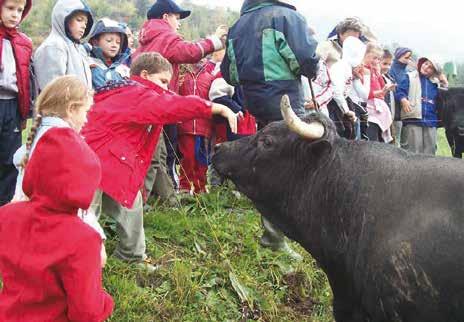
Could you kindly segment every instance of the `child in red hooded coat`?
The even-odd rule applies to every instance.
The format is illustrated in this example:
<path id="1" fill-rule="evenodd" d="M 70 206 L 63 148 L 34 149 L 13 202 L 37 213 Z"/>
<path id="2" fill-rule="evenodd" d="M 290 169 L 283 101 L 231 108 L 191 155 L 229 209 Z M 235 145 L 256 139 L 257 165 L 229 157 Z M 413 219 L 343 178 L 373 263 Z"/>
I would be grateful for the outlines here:
<path id="1" fill-rule="evenodd" d="M 88 209 L 101 179 L 101 167 L 97 156 L 76 132 L 86 122 L 86 115 L 92 100 L 85 93 L 80 100 L 76 100 L 62 109 L 64 113 L 55 115 L 70 126 L 53 126 L 44 133 L 37 142 L 29 161 L 27 154 L 25 159 L 26 165 L 22 187 L 28 201 L 10 203 L 0 209 L 0 272 L 3 283 L 3 288 L 0 294 L 0 321 L 20 322 L 67 321 L 97 322 L 106 320 L 111 314 L 114 304 L 112 298 L 102 289 L 102 240 L 97 231 L 82 221 L 78 216 L 78 209 Z M 67 75 L 67 79 L 58 79 L 45 88 L 38 99 L 39 111 L 46 112 L 53 108 L 61 101 L 57 96 L 73 97 L 75 91 L 88 93 L 86 86 L 78 80 L 82 88 L 67 85 L 71 77 Z"/>

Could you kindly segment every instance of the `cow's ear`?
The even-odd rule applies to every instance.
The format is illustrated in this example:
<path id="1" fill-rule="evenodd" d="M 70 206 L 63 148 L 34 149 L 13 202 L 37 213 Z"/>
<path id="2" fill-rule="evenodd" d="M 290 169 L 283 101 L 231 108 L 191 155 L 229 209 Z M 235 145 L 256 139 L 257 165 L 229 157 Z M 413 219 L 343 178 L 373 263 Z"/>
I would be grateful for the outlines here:
<path id="1" fill-rule="evenodd" d="M 322 157 L 331 153 L 332 149 L 332 145 L 330 141 L 326 139 L 322 139 L 311 143 L 309 146 L 310 151 L 313 155 L 318 157 Z"/>

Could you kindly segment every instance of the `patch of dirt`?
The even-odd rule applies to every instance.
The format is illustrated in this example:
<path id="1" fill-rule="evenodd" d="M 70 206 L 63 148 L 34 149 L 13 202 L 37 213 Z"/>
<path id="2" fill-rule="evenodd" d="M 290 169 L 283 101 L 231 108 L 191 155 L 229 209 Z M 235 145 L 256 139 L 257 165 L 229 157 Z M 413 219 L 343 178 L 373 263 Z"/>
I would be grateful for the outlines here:
<path id="1" fill-rule="evenodd" d="M 286 305 L 294 311 L 295 311 L 302 315 L 310 316 L 312 312 L 314 304 L 316 304 L 307 293 L 309 289 L 309 282 L 303 272 L 294 272 L 288 274 L 284 276 L 283 281 L 288 287 L 286 299 Z"/>
<path id="2" fill-rule="evenodd" d="M 152 288 L 156 288 L 160 286 L 164 280 L 165 280 L 161 274 L 153 273 L 145 273 L 139 272 L 136 277 L 136 281 L 138 286 L 142 288 L 148 288 L 148 287 Z"/>
<path id="3" fill-rule="evenodd" d="M 241 306 L 240 313 L 241 311 L 241 317 L 240 322 L 245 322 L 249 320 L 253 320 L 256 321 L 260 320 L 262 316 L 262 312 L 259 308 L 251 309 L 247 302 L 243 302 Z"/>

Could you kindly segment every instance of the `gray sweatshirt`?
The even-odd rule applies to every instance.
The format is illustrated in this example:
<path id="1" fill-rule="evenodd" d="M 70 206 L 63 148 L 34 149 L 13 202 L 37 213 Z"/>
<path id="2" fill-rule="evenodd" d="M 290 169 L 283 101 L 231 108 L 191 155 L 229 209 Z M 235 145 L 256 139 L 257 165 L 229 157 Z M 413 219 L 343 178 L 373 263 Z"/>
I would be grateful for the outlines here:
<path id="1" fill-rule="evenodd" d="M 87 36 L 92 26 L 93 22 L 91 11 L 81 0 L 58 0 L 53 9 L 52 14 L 52 30 L 50 34 L 37 50 L 34 56 L 34 63 L 38 85 L 40 90 L 57 77 L 65 75 L 74 75 L 79 78 L 91 88 L 92 86 L 92 78 L 88 60 L 88 54 L 83 45 L 72 40 L 68 35 L 66 25 L 67 20 L 73 14 L 80 11 L 86 13 L 89 19 L 86 31 L 83 38 Z"/>

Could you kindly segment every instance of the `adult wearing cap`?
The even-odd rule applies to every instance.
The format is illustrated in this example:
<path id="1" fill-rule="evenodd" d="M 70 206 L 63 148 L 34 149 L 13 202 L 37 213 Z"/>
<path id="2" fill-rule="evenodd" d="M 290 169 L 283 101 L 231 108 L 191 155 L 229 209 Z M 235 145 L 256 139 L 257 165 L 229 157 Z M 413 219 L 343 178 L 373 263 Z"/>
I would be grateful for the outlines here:
<path id="1" fill-rule="evenodd" d="M 400 102 L 401 106 L 401 118 L 403 122 L 403 128 L 405 143 L 405 149 L 412 152 L 435 155 L 436 151 L 437 137 L 438 117 L 436 101 L 438 94 L 438 89 L 442 72 L 440 64 L 435 60 L 425 57 L 418 59 L 417 71 L 410 72 L 403 79 L 399 85 L 395 94 L 396 100 Z"/>
<path id="2" fill-rule="evenodd" d="M 173 91 L 177 93 L 179 88 L 178 77 L 179 79 L 179 68 L 180 64 L 196 64 L 203 58 L 209 54 L 224 47 L 223 40 L 228 32 L 226 26 L 219 26 L 216 30 L 215 34 L 205 39 L 195 42 L 184 41 L 178 33 L 180 26 L 180 20 L 187 18 L 192 13 L 188 10 L 181 9 L 173 0 L 157 0 L 149 10 L 147 14 L 148 19 L 142 27 L 139 36 L 139 46 L 134 54 L 133 60 L 142 53 L 147 52 L 157 52 L 164 56 L 172 65 L 173 69 L 173 75 L 169 87 Z M 174 158 L 170 158 L 171 162 L 166 166 L 167 151 L 163 136 L 161 136 L 155 154 L 155 158 L 153 164 L 148 173 L 145 188 L 148 196 L 152 188 L 156 189 L 156 193 L 164 200 L 168 201 L 172 204 L 177 202 L 174 193 L 173 183 L 167 174 L 167 168 L 173 169 L 173 164 Z M 176 139 L 175 127 L 171 127 L 168 131 L 172 133 L 169 138 L 168 148 L 176 147 Z M 171 150 L 171 155 L 175 152 Z"/>
<path id="3" fill-rule="evenodd" d="M 311 80 L 316 75 L 319 60 L 315 53 L 317 43 L 311 34 L 305 18 L 297 12 L 294 6 L 283 1 L 255 0 L 246 0 L 243 4 L 240 18 L 229 31 L 227 42 L 226 55 L 221 65 L 221 71 L 224 79 L 233 86 L 241 85 L 243 89 L 245 106 L 257 119 L 259 129 L 271 122 L 282 120 L 280 108 L 280 102 L 283 95 L 288 94 L 294 111 L 299 115 L 305 115 L 304 100 L 304 94 L 301 79 L 302 74 Z M 283 250 L 296 259 L 301 257 L 288 246 L 281 232 L 275 229 L 272 224 L 263 217 L 264 233 L 260 241 L 262 245 L 277 250 Z"/>

